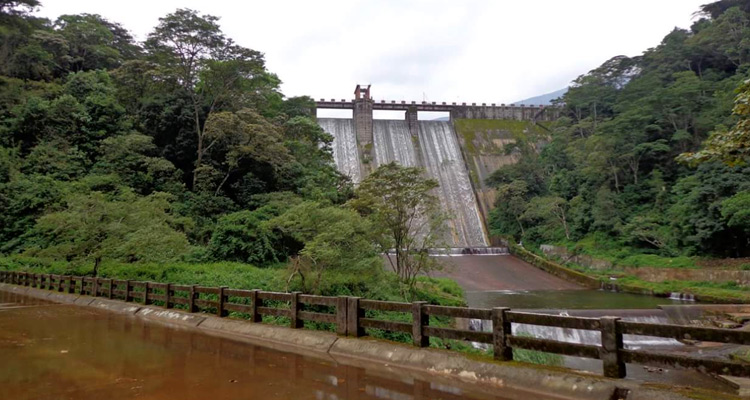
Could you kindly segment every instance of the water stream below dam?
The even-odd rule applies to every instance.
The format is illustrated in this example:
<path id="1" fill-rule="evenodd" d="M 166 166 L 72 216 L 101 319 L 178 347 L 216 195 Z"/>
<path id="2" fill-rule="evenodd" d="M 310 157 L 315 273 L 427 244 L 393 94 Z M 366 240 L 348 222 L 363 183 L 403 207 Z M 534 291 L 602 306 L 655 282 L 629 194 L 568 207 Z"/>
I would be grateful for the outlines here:
<path id="1" fill-rule="evenodd" d="M 392 161 L 410 167 L 418 166 L 424 168 L 427 176 L 438 181 L 441 186 L 435 190 L 443 209 L 450 217 L 444 242 L 447 246 L 456 248 L 479 247 L 487 247 L 488 243 L 474 192 L 471 183 L 452 124 L 446 121 L 419 121 L 418 137 L 412 137 L 406 120 L 373 120 L 373 150 L 375 167 Z M 334 156 L 338 170 L 350 176 L 355 183 L 361 181 L 363 168 L 357 149 L 357 144 L 353 121 L 348 119 L 319 118 L 318 122 L 323 129 L 334 137 Z"/>
<path id="2" fill-rule="evenodd" d="M 676 299 L 594 290 L 491 290 L 489 291 L 467 291 L 466 296 L 468 304 L 474 307 L 489 308 L 502 306 L 521 311 L 556 315 L 598 318 L 605 316 L 616 316 L 627 321 L 662 324 L 687 324 L 682 320 L 678 320 L 674 315 L 658 308 L 664 305 L 674 306 L 695 304 L 695 302 Z M 628 364 L 628 379 L 635 379 L 700 387 L 718 390 L 727 390 L 726 385 L 712 377 L 692 371 L 646 367 Z M 601 337 L 598 331 L 552 327 L 513 323 L 512 328 L 513 335 L 521 335 L 564 342 L 597 345 L 601 344 Z M 626 334 L 623 339 L 625 348 L 685 353 L 701 353 L 712 350 L 686 345 L 674 339 Z M 602 373 L 601 361 L 579 357 L 561 356 L 562 364 L 569 368 L 596 373 Z M 470 329 L 480 331 L 492 331 L 492 322 L 485 320 L 468 320 Z M 474 344 L 480 349 L 487 345 Z"/>

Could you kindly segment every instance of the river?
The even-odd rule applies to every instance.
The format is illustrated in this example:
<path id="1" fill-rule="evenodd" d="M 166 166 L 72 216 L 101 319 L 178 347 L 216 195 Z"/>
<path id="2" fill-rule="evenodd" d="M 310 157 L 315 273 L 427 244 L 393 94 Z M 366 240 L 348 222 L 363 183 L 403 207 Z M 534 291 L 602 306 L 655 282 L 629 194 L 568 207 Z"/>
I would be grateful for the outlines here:
<path id="1" fill-rule="evenodd" d="M 410 373 L 396 373 L 376 365 L 371 368 L 361 368 L 339 364 L 330 359 L 309 357 L 277 351 L 212 336 L 184 328 L 175 328 L 147 321 L 136 317 L 71 305 L 60 305 L 0 291 L 0 385 L 3 399 L 39 399 L 114 400 L 135 398 L 156 400 L 169 399 L 376 399 L 413 400 L 428 399 L 518 399 L 531 398 L 529 393 L 488 387 L 474 386 L 460 382 L 414 379 Z M 545 399 L 534 393 L 533 398 Z"/>

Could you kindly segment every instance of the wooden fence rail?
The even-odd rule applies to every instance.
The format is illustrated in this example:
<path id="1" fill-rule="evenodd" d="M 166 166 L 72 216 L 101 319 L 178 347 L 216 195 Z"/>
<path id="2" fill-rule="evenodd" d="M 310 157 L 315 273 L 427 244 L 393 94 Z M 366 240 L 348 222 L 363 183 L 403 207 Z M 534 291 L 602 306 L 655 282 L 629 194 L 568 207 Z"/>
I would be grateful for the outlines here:
<path id="1" fill-rule="evenodd" d="M 265 316 L 288 318 L 290 327 L 296 329 L 305 327 L 305 322 L 326 324 L 340 335 L 358 337 L 367 335 L 370 329 L 410 334 L 415 346 L 428 347 L 430 337 L 492 344 L 495 360 L 513 361 L 513 349 L 522 349 L 602 360 L 605 377 L 625 378 L 627 363 L 658 365 L 740 377 L 750 377 L 750 364 L 720 359 L 709 359 L 631 349 L 624 347 L 623 335 L 627 334 L 702 341 L 740 345 L 750 345 L 750 331 L 646 323 L 623 321 L 616 317 L 589 318 L 561 316 L 513 311 L 508 308 L 495 308 L 491 309 L 437 306 L 421 302 L 406 303 L 369 300 L 353 297 L 333 297 L 306 295 L 298 292 L 286 293 L 201 286 L 9 271 L 0 271 L 0 282 L 38 288 L 58 292 L 79 294 L 171 308 L 178 307 L 190 312 L 211 312 L 222 318 L 230 314 L 260 324 Z M 601 342 L 596 344 L 581 344 L 516 335 L 512 334 L 512 324 L 524 324 L 600 332 Z M 492 332 L 484 332 L 430 325 L 430 317 L 445 319 L 460 318 L 492 321 Z M 308 324 L 308 328 L 321 328 L 321 326 Z"/>

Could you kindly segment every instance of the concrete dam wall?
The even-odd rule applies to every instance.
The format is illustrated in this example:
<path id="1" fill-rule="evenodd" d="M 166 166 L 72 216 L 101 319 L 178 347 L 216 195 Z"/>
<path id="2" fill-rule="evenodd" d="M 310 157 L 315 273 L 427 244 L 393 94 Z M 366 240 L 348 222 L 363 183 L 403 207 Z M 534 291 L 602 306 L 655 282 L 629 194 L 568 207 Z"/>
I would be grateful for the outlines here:
<path id="1" fill-rule="evenodd" d="M 371 86 L 356 85 L 352 101 L 321 100 L 316 102 L 317 109 L 352 109 L 352 119 L 319 118 L 319 125 L 334 137 L 333 152 L 337 167 L 357 184 L 378 166 L 394 161 L 404 166 L 424 168 L 426 175 L 438 181 L 440 185 L 436 192 L 443 209 L 449 216 L 445 245 L 456 248 L 474 248 L 489 247 L 489 242 L 485 222 L 489 217 L 489 211 L 495 202 L 494 188 L 488 187 L 484 182 L 489 175 L 502 165 L 515 162 L 516 157 L 503 148 L 519 140 L 537 142 L 541 123 L 558 119 L 560 111 L 557 107 L 474 104 L 438 103 L 374 100 L 371 95 Z M 374 120 L 373 110 L 403 111 L 405 118 L 401 120 Z M 449 121 L 419 121 L 417 112 L 443 112 L 449 114 Z"/>
<path id="2" fill-rule="evenodd" d="M 441 186 L 435 190 L 443 208 L 451 217 L 448 222 L 446 244 L 452 247 L 485 247 L 489 244 L 469 175 L 463 160 L 459 143 L 451 122 L 435 121 L 419 121 L 411 131 L 407 120 L 373 120 L 371 151 L 358 150 L 354 121 L 350 119 L 321 118 L 317 121 L 323 129 L 334 137 L 334 157 L 338 168 L 341 172 L 350 176 L 355 183 L 359 183 L 369 169 L 394 161 L 404 166 L 424 168 L 427 176 L 438 181 Z"/>

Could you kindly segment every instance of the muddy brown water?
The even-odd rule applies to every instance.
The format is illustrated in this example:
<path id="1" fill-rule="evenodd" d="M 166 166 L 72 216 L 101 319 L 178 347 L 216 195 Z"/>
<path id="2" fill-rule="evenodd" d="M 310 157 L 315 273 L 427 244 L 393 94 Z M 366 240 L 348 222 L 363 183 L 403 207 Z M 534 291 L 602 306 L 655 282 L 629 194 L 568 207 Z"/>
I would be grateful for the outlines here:
<path id="1" fill-rule="evenodd" d="M 15 294 L 0 291 L 0 391 L 3 399 L 105 399 L 109 400 L 126 399 L 363 399 L 506 399 L 553 398 L 506 389 L 483 387 L 477 390 L 464 382 L 424 381 L 383 369 L 373 364 L 373 368 L 361 368 L 339 364 L 330 359 L 314 358 L 276 351 L 227 339 L 204 335 L 198 331 L 161 325 L 135 317 L 77 306 L 55 304 Z"/>

